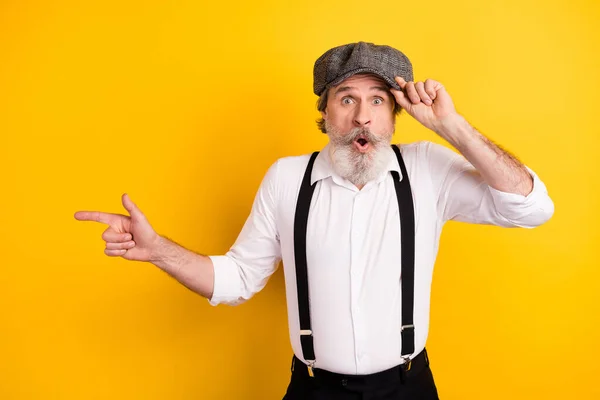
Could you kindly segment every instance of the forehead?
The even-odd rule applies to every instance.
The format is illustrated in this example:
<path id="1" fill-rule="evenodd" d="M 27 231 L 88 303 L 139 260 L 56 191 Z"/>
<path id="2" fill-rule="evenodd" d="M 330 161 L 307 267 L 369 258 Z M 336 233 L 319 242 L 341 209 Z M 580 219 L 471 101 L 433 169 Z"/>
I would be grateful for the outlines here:
<path id="1" fill-rule="evenodd" d="M 372 74 L 356 74 L 346 79 L 335 86 L 330 88 L 330 93 L 334 94 L 338 92 L 345 92 L 352 89 L 365 90 L 370 90 L 373 88 L 384 89 L 382 90 L 389 91 L 389 87 L 385 81 L 380 77 L 376 75 Z"/>

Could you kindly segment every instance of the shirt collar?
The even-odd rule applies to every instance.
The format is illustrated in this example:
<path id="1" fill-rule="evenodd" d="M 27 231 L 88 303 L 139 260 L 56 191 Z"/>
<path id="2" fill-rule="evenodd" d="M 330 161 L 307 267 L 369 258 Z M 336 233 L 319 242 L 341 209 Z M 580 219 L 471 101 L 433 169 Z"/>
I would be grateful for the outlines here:
<path id="1" fill-rule="evenodd" d="M 318 154 L 315 160 L 311 177 L 311 185 L 320 180 L 330 177 L 337 181 L 345 181 L 345 179 L 339 176 L 334 170 L 332 164 L 330 152 L 331 150 L 331 145 L 329 142 Z M 389 171 L 396 171 L 398 174 L 400 182 L 402 179 L 402 174 L 395 153 L 391 147 L 387 147 L 384 151 L 389 152 L 387 155 L 388 161 L 383 173 L 375 180 L 376 183 L 380 182 L 387 176 Z"/>

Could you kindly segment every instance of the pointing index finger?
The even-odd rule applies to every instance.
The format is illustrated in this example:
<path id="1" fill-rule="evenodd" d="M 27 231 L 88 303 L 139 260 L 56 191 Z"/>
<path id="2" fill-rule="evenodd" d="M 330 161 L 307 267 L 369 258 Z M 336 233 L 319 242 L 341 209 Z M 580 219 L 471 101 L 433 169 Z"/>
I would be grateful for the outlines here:
<path id="1" fill-rule="evenodd" d="M 75 219 L 82 221 L 93 221 L 111 225 L 115 223 L 120 219 L 120 215 L 116 214 L 101 212 L 93 211 L 79 211 L 74 214 Z"/>

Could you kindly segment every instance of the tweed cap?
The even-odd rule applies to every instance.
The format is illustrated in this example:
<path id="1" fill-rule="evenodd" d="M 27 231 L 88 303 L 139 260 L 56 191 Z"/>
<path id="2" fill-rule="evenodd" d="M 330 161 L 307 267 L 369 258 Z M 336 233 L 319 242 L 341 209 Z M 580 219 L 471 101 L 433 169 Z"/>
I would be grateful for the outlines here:
<path id="1" fill-rule="evenodd" d="M 315 63 L 313 73 L 314 77 L 313 88 L 315 94 L 319 96 L 327 89 L 358 73 L 372 73 L 378 75 L 392 88 L 401 90 L 394 78 L 399 75 L 406 81 L 413 81 L 413 74 L 412 65 L 405 54 L 389 46 L 363 42 L 358 42 L 332 48 L 319 57 Z"/>

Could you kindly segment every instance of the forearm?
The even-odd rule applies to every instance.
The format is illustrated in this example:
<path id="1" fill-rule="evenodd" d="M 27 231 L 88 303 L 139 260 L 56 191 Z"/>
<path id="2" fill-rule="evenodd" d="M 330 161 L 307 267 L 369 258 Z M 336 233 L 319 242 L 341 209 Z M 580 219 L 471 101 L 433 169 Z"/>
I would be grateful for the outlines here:
<path id="1" fill-rule="evenodd" d="M 509 153 L 497 146 L 474 128 L 461 116 L 457 114 L 446 119 L 442 125 L 436 128 L 436 133 L 453 145 L 476 169 L 488 185 L 502 192 L 513 193 L 527 196 L 533 190 L 533 180 L 530 174 L 522 163 Z"/>
<path id="2" fill-rule="evenodd" d="M 210 258 L 206 256 L 195 253 L 181 246 L 165 237 L 161 236 L 158 244 L 150 262 L 152 263 L 167 273 L 189 289 L 198 294 L 209 299 L 212 297 L 214 286 L 214 267 Z"/>

